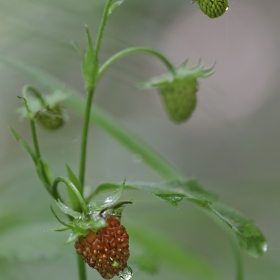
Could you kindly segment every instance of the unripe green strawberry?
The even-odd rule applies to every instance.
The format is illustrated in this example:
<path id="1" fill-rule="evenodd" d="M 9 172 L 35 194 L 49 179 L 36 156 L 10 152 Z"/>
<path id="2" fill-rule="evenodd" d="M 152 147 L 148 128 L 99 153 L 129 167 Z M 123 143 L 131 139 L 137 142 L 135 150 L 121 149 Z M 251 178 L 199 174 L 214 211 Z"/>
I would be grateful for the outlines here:
<path id="1" fill-rule="evenodd" d="M 64 125 L 65 121 L 65 111 L 58 105 L 57 105 L 53 108 L 51 108 L 48 106 L 42 109 L 35 114 L 36 119 L 41 126 L 46 129 L 50 130 L 54 130 L 58 129 Z"/>
<path id="2" fill-rule="evenodd" d="M 109 217 L 106 221 L 108 225 L 104 228 L 100 229 L 96 232 L 90 231 L 85 237 L 80 237 L 75 243 L 76 252 L 85 260 L 89 266 L 97 270 L 104 279 L 110 279 L 117 275 L 118 276 L 127 266 L 127 261 L 130 255 L 129 250 L 129 237 L 124 226 L 121 225 L 119 220 L 114 217 Z"/>
<path id="3" fill-rule="evenodd" d="M 196 106 L 197 101 L 196 94 L 198 89 L 197 86 L 197 79 L 186 79 L 184 80 L 179 80 L 173 83 L 168 84 L 164 85 L 160 88 L 160 93 L 161 95 L 170 119 L 176 123 L 180 123 L 187 120 L 190 117 Z"/>
<path id="4" fill-rule="evenodd" d="M 192 2 L 197 2 L 202 12 L 204 13 L 211 18 L 215 18 L 219 17 L 224 14 L 224 13 L 228 8 L 228 1 L 226 0 L 195 0 Z"/>
<path id="5" fill-rule="evenodd" d="M 199 62 L 197 66 L 190 68 L 187 67 L 187 61 L 186 61 L 168 73 L 162 76 L 150 79 L 149 81 L 141 85 L 141 87 L 146 89 L 148 88 L 157 87 L 158 88 L 164 103 L 166 109 L 169 116 L 172 121 L 176 123 L 180 123 L 187 120 L 191 115 L 195 108 L 197 103 L 197 99 L 196 94 L 198 90 L 198 78 L 206 78 L 213 74 L 213 67 L 209 69 L 203 69 Z"/>

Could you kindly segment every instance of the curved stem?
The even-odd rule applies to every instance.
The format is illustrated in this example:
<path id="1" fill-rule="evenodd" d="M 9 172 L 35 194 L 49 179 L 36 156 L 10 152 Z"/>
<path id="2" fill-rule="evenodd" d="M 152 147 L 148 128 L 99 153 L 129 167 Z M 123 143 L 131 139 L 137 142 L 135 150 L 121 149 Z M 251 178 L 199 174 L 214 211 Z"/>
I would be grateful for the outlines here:
<path id="1" fill-rule="evenodd" d="M 88 93 L 84 118 L 84 123 L 81 142 L 81 152 L 80 156 L 79 175 L 79 179 L 81 183 L 82 187 L 81 193 L 83 196 L 84 181 L 85 177 L 86 163 L 86 158 L 88 131 L 91 109 L 91 105 L 95 89 L 95 85 L 92 90 Z M 98 57 L 100 49 L 102 38 L 110 7 L 112 0 L 107 0 L 104 10 L 97 38 L 95 49 L 95 60 L 98 61 Z M 88 43 L 91 44 L 91 41 Z"/>
<path id="2" fill-rule="evenodd" d="M 234 255 L 236 267 L 236 274 L 235 279 L 238 280 L 244 280 L 243 263 L 243 262 L 240 249 L 237 244 L 235 238 L 232 237 L 232 234 L 229 234 L 231 244 L 233 253 Z"/>
<path id="3" fill-rule="evenodd" d="M 110 58 L 100 67 L 98 75 L 98 81 L 101 76 L 102 76 L 109 66 L 119 59 L 127 55 L 135 53 L 148 53 L 155 56 L 163 62 L 170 72 L 174 72 L 174 68 L 172 64 L 160 53 L 155 50 L 145 47 L 131 47 L 133 48 L 128 48 L 121 51 L 117 53 Z"/>
<path id="4" fill-rule="evenodd" d="M 86 213 L 88 212 L 88 208 L 85 201 L 82 196 L 81 194 L 73 183 L 68 179 L 60 176 L 55 179 L 52 186 L 51 187 L 51 192 L 55 198 L 59 198 L 60 200 L 60 197 L 57 190 L 58 184 L 61 182 L 65 183 L 68 188 L 70 188 L 75 195 L 80 204 L 81 208 L 85 214 Z"/>
<path id="5" fill-rule="evenodd" d="M 23 96 L 27 101 L 27 93 L 29 92 L 33 93 L 40 102 L 42 106 L 43 107 L 47 106 L 47 104 L 45 100 L 39 91 L 37 90 L 33 87 L 29 85 L 26 85 L 23 89 Z"/>

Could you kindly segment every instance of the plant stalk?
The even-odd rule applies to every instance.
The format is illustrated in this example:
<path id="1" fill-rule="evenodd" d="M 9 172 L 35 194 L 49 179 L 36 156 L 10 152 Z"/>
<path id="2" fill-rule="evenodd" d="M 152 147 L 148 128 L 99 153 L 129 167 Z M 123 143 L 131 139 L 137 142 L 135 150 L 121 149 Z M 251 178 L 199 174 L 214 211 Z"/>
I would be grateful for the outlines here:
<path id="1" fill-rule="evenodd" d="M 86 165 L 86 157 L 87 147 L 88 133 L 89 123 L 90 117 L 91 105 L 95 89 L 95 85 L 92 90 L 88 93 L 84 118 L 84 123 L 82 135 L 81 146 L 80 162 L 79 175 L 79 179 L 81 183 L 82 187 L 81 193 L 83 196 L 83 191 L 85 175 Z M 112 0 L 107 0 L 104 10 L 97 38 L 95 49 L 95 60 L 98 61 L 98 57 L 100 49 L 102 38 L 110 7 Z"/>
<path id="2" fill-rule="evenodd" d="M 85 179 L 86 163 L 87 143 L 88 137 L 88 132 L 91 110 L 91 106 L 94 93 L 96 85 L 96 82 L 92 90 L 88 94 L 85 113 L 83 131 L 82 130 L 81 149 L 80 159 L 79 174 L 79 179 L 81 183 L 82 188 L 81 189 L 81 195 L 83 196 L 84 183 Z M 98 57 L 101 45 L 102 38 L 107 19 L 112 0 L 107 0 L 104 10 L 99 30 L 97 37 L 95 49 L 95 61 L 98 61 Z M 85 264 L 83 260 L 79 256 L 77 261 L 79 274 L 79 280 L 86 280 L 87 278 Z M 98 75 L 98 72 L 95 74 Z"/>

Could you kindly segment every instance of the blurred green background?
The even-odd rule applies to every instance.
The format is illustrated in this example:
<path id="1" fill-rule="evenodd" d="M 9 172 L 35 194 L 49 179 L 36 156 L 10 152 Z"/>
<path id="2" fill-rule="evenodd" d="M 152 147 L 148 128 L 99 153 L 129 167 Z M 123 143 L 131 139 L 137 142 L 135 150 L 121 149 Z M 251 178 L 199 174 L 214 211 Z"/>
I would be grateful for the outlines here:
<path id="1" fill-rule="evenodd" d="M 101 81 L 95 96 L 95 102 L 133 132 L 142 138 L 173 164 L 180 172 L 190 177 L 196 177 L 205 188 L 219 194 L 221 200 L 256 221 L 268 239 L 268 252 L 259 259 L 253 259 L 244 254 L 245 280 L 280 280 L 279 212 L 280 146 L 280 97 L 279 93 L 280 47 L 279 19 L 280 2 L 276 0 L 229 0 L 229 9 L 221 18 L 214 20 L 207 18 L 191 0 L 128 0 L 110 16 L 106 29 L 100 57 L 102 63 L 111 55 L 123 48 L 140 45 L 152 47 L 164 53 L 176 65 L 187 58 L 194 67 L 200 57 L 207 68 L 216 62 L 216 73 L 207 80 L 200 80 L 200 89 L 198 93 L 198 106 L 192 118 L 185 124 L 178 126 L 169 121 L 155 90 L 140 91 L 135 85 L 151 77 L 166 72 L 162 64 L 151 57 L 142 54 L 128 57 L 114 64 Z M 72 247 L 62 245 L 67 235 L 44 232 L 57 225 L 48 207 L 53 202 L 48 196 L 38 179 L 29 156 L 13 138 L 7 127 L 11 124 L 25 140 L 31 141 L 28 121 L 20 122 L 15 110 L 22 105 L 18 97 L 24 84 L 33 84 L 44 90 L 40 85 L 16 70 L 0 62 L 1 79 L 0 88 L 0 171 L 0 279 L 77 279 L 75 259 Z M 44 70 L 50 73 L 84 94 L 80 59 L 69 41 L 75 40 L 85 49 L 86 43 L 84 23 L 88 25 L 94 37 L 97 32 L 105 0 L 74 0 L 0 0 L 0 53 Z M 192 251 L 220 270 L 227 279 L 234 279 L 234 264 L 227 236 L 215 223 L 189 202 L 182 202 L 178 210 L 148 195 L 130 192 L 124 196 L 134 200 L 134 206 L 125 210 L 124 221 L 136 223 L 145 229 L 150 228 L 171 237 L 185 250 Z M 87 185 L 92 188 L 104 181 L 147 181 L 158 182 L 163 180 L 142 162 L 140 156 L 131 153 L 99 129 L 91 126 L 88 154 Z M 66 175 L 65 162 L 77 172 L 82 120 L 69 110 L 69 122 L 59 131 L 54 133 L 38 130 L 43 154 L 50 164 L 55 175 Z M 158 273 L 152 276 L 136 269 L 134 279 L 199 279 L 163 264 Z M 89 279 L 100 279 L 95 271 L 89 269 Z M 34 239 L 36 232 L 42 236 Z"/>

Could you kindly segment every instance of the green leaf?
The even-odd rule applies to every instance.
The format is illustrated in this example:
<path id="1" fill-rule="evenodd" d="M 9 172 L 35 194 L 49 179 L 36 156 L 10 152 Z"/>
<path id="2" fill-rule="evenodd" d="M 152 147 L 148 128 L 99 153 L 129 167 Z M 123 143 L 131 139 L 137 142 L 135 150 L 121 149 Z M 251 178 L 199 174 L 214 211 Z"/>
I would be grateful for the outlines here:
<path id="1" fill-rule="evenodd" d="M 101 209 L 109 207 L 114 204 L 118 201 L 124 189 L 125 185 L 125 180 L 123 183 L 119 185 L 115 185 L 115 190 L 112 195 L 107 197 L 104 202 L 100 207 Z"/>
<path id="2" fill-rule="evenodd" d="M 37 160 L 38 160 L 36 155 L 33 151 L 32 149 L 25 140 L 23 140 L 15 130 L 11 127 L 9 127 L 11 132 L 16 140 L 22 144 L 25 149 L 29 154 L 31 156 L 34 163 L 37 164 Z"/>
<path id="3" fill-rule="evenodd" d="M 111 14 L 116 8 L 122 4 L 125 0 L 119 0 L 121 1 L 117 1 L 112 4 L 109 9 L 108 14 Z"/>
<path id="4" fill-rule="evenodd" d="M 192 252 L 188 251 L 180 246 L 172 239 L 167 237 L 161 232 L 157 232 L 149 228 L 145 228 L 138 226 L 135 224 L 126 223 L 126 229 L 130 236 L 131 241 L 139 244 L 143 248 L 145 253 L 147 253 L 147 262 L 151 259 L 153 260 L 169 267 L 173 267 L 175 270 L 179 270 L 187 275 L 191 275 L 196 277 L 200 279 L 210 280 L 225 279 L 220 276 L 220 273 L 204 260 Z M 153 261 L 152 267 L 156 267 L 155 261 Z M 133 256 L 134 252 L 132 250 L 131 255 Z M 141 262 L 139 266 L 141 267 Z M 144 268 L 147 270 L 147 267 Z M 135 261 L 137 262 L 137 258 Z"/>
<path id="5" fill-rule="evenodd" d="M 37 165 L 36 164 L 37 170 L 37 172 L 39 177 L 43 183 L 46 188 L 49 189 L 53 181 L 53 179 L 51 171 L 48 165 L 45 161 L 40 158 L 38 158 Z"/>
<path id="6" fill-rule="evenodd" d="M 167 202 L 174 206 L 178 206 L 178 202 L 184 199 L 190 200 L 204 207 L 208 207 L 208 203 L 212 203 L 216 200 L 217 196 L 214 194 L 204 190 L 197 184 L 196 180 L 190 180 L 188 181 L 174 181 L 162 183 L 129 183 L 124 186 L 124 188 L 134 189 L 142 191 L 148 192 L 155 195 L 166 202 Z M 92 196 L 98 195 L 98 193 L 118 188 L 120 185 L 113 183 L 104 183 L 98 186 Z"/>
<path id="7" fill-rule="evenodd" d="M 81 193 L 82 191 L 82 186 L 80 181 L 75 174 L 67 164 L 66 166 L 69 180 L 75 185 L 75 186 Z M 79 203 L 77 200 L 76 196 L 73 191 L 69 188 L 67 188 L 68 195 L 71 207 L 75 210 L 78 210 L 80 207 Z"/>
<path id="8" fill-rule="evenodd" d="M 129 183 L 125 185 L 125 189 L 134 189 L 151 193 L 151 194 L 155 195 L 166 202 L 174 206 L 178 206 L 178 204 L 183 198 L 195 203 L 199 206 L 215 214 L 234 231 L 242 248 L 251 256 L 257 257 L 263 254 L 266 250 L 266 242 L 264 236 L 251 220 L 245 217 L 235 210 L 219 203 L 215 203 L 216 196 L 213 194 L 202 189 L 195 180 L 182 182 L 180 181 L 175 181 L 157 184 L 145 183 Z M 93 194 L 93 197 L 99 193 L 113 189 L 115 189 L 120 185 L 113 183 L 104 183 L 97 187 L 97 188 Z"/>
<path id="9" fill-rule="evenodd" d="M 235 232 L 238 239 L 241 247 L 250 255 L 254 257 L 258 257 L 262 255 L 267 249 L 267 244 L 265 238 L 262 233 L 257 227 L 252 220 L 247 218 L 237 211 L 231 208 L 220 203 L 215 203 L 209 206 L 212 211 Z"/>
<path id="10" fill-rule="evenodd" d="M 72 210 L 72 209 L 64 204 L 59 200 L 58 201 L 57 199 L 56 204 L 61 211 L 65 214 L 74 218 L 74 219 L 78 219 L 82 218 L 82 213 Z"/>

